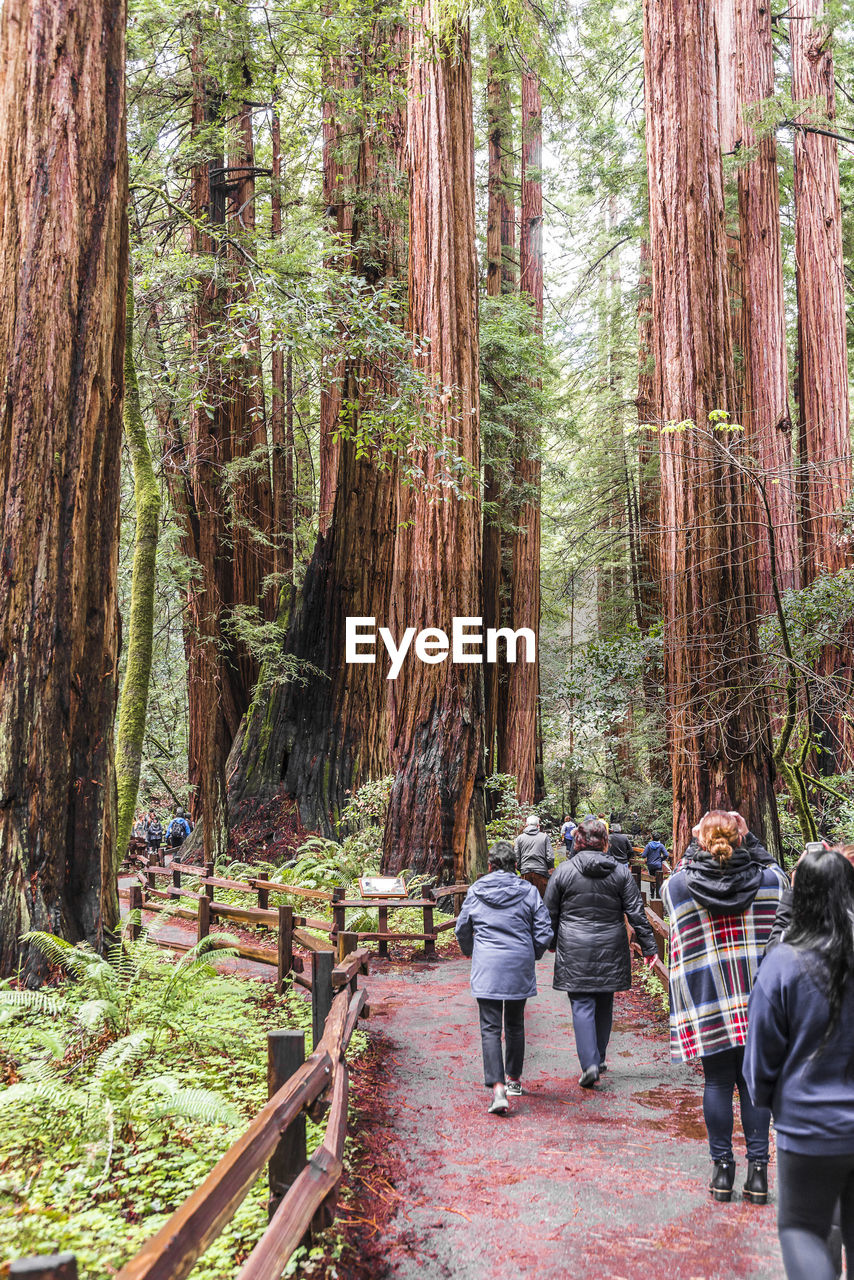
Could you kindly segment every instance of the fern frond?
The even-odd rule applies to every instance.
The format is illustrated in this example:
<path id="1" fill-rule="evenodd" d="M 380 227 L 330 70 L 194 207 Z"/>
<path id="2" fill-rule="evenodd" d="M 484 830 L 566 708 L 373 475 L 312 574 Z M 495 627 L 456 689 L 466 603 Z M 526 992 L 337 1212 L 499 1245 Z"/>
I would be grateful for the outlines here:
<path id="1" fill-rule="evenodd" d="M 18 1082 L 0 1091 L 0 1110 L 40 1102 L 47 1102 L 53 1110 L 62 1113 L 71 1109 L 86 1110 L 89 1101 L 87 1095 L 81 1091 L 73 1089 L 58 1081 L 36 1080 Z"/>
<path id="2" fill-rule="evenodd" d="M 234 1107 L 214 1091 L 204 1089 L 180 1087 L 172 1076 L 160 1076 L 145 1082 L 132 1096 L 141 1100 L 146 1097 L 150 1099 L 145 1108 L 146 1112 L 157 1118 L 175 1116 L 210 1123 L 217 1123 L 235 1127 L 241 1125 L 241 1117 Z"/>
<path id="3" fill-rule="evenodd" d="M 42 990 L 14 989 L 6 987 L 0 989 L 0 1004 L 33 1011 L 50 1016 L 56 1016 L 63 1011 L 63 1004 L 59 999 Z"/>
<path id="4" fill-rule="evenodd" d="M 94 1067 L 92 1077 L 93 1081 L 101 1081 L 109 1071 L 118 1070 L 139 1059 L 148 1047 L 152 1035 L 148 1030 L 133 1033 L 118 1040 L 109 1046 L 99 1055 Z"/>
<path id="5" fill-rule="evenodd" d="M 92 999 L 83 1002 L 76 1011 L 76 1016 L 82 1027 L 91 1034 L 96 1034 L 109 1024 L 115 1025 L 120 1019 L 120 1010 L 114 1001 L 103 999 Z"/>

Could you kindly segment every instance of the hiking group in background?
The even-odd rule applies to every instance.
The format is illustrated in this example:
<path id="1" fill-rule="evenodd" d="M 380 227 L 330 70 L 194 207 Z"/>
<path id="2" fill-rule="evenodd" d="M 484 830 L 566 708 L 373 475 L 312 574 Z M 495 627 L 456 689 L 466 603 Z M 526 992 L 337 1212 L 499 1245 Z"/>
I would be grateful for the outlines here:
<path id="1" fill-rule="evenodd" d="M 698 1059 L 704 1075 L 703 1110 L 712 1165 L 709 1193 L 718 1203 L 732 1201 L 736 1165 L 733 1151 L 734 1095 L 737 1091 L 748 1160 L 743 1199 L 755 1205 L 767 1204 L 770 1129 L 773 1118 L 778 1156 L 778 1228 L 787 1280 L 834 1280 L 841 1275 L 841 1243 L 854 1259 L 854 846 L 807 845 L 790 879 L 736 811 L 712 810 L 694 827 L 689 845 L 671 867 L 665 844 L 653 833 L 641 853 L 651 874 L 668 874 L 660 895 L 671 926 L 669 955 L 671 1058 L 677 1062 Z M 647 965 L 656 961 L 655 938 L 628 862 L 635 848 L 618 824 L 589 815 L 577 825 L 567 816 L 559 832 L 568 856 L 556 867 L 550 841 L 533 813 L 513 845 L 501 840 L 490 849 L 488 872 L 469 888 L 455 927 L 462 953 L 472 958 L 471 987 L 479 1006 L 485 1085 L 491 1092 L 489 1112 L 503 1116 L 523 1090 L 525 1002 L 537 993 L 535 964 L 549 950 L 555 953 L 553 987 L 568 992 L 583 1088 L 594 1089 L 606 1067 L 615 992 L 631 987 L 631 959 L 625 920 L 631 924 Z"/>
<path id="2" fill-rule="evenodd" d="M 149 854 L 157 854 L 165 840 L 166 847 L 176 852 L 193 830 L 193 825 L 188 815 L 183 808 L 178 807 L 165 830 L 155 811 L 151 808 L 146 815 L 137 815 L 132 828 L 132 838 L 139 840 L 144 840 Z"/>

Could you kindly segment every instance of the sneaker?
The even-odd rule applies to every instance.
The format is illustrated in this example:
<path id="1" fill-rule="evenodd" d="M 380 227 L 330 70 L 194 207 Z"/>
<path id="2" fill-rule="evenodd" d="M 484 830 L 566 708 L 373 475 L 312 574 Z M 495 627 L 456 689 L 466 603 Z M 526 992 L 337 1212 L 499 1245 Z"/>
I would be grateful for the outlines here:
<path id="1" fill-rule="evenodd" d="M 710 1193 L 713 1199 L 719 1202 L 727 1203 L 731 1201 L 735 1174 L 735 1163 L 731 1160 L 719 1160 L 714 1162 L 709 1188 Z"/>
<path id="2" fill-rule="evenodd" d="M 492 1101 L 488 1109 L 488 1114 L 506 1114 L 509 1109 L 509 1105 L 506 1092 L 503 1086 L 494 1092 Z"/>
<path id="3" fill-rule="evenodd" d="M 746 1181 L 743 1188 L 743 1199 L 754 1204 L 767 1204 L 768 1196 L 767 1171 L 767 1162 L 749 1160 Z"/>
<path id="4" fill-rule="evenodd" d="M 599 1070 L 600 1074 L 606 1072 L 608 1069 L 606 1062 L 604 1060 L 599 1063 Z"/>
<path id="5" fill-rule="evenodd" d="M 579 1085 L 584 1088 L 591 1088 L 596 1084 L 599 1079 L 600 1072 L 598 1066 L 592 1066 L 585 1070 L 579 1078 Z"/>
<path id="6" fill-rule="evenodd" d="M 523 1090 L 521 1080 L 507 1079 L 506 1092 L 508 1096 L 520 1096 L 523 1094 Z"/>

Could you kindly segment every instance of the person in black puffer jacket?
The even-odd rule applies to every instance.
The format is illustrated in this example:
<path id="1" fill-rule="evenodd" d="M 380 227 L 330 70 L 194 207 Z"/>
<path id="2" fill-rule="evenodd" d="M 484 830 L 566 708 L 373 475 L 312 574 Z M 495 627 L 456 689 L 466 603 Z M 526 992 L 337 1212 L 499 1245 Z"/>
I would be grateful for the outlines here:
<path id="1" fill-rule="evenodd" d="M 652 964 L 657 954 L 654 936 L 646 916 L 639 891 L 627 864 L 618 861 L 608 850 L 608 829 L 600 819 L 586 819 L 575 832 L 573 857 L 564 862 L 551 877 L 545 899 L 555 934 L 556 953 L 553 988 L 567 991 L 571 1003 L 576 1044 L 582 1071 L 579 1084 L 587 1088 L 594 1086 L 605 1067 L 606 1052 L 611 1030 L 614 992 L 631 988 L 631 959 L 624 919 L 625 914 L 634 928 L 647 964 Z"/>

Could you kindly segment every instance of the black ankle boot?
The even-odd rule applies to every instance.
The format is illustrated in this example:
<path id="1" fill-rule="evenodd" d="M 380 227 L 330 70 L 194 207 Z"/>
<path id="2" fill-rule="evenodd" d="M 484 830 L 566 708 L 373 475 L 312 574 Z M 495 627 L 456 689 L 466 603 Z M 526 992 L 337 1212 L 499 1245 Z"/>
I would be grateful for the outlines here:
<path id="1" fill-rule="evenodd" d="M 731 1202 L 735 1174 L 735 1162 L 731 1160 L 727 1161 L 719 1160 L 714 1162 L 709 1188 L 712 1198 L 719 1202 Z"/>
<path id="2" fill-rule="evenodd" d="M 747 1178 L 743 1188 L 743 1200 L 756 1204 L 766 1204 L 768 1197 L 767 1170 L 767 1161 L 749 1161 L 748 1164 Z"/>

